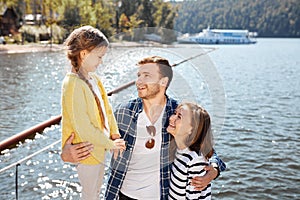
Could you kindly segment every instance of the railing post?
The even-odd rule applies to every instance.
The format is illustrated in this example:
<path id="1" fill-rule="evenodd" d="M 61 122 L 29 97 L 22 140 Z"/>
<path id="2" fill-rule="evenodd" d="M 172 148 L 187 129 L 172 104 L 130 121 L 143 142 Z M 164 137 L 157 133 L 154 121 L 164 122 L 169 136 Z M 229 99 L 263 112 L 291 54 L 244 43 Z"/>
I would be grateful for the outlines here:
<path id="1" fill-rule="evenodd" d="M 20 164 L 19 162 L 16 166 L 16 170 L 15 181 L 15 189 L 16 191 L 15 190 L 16 196 L 16 200 L 18 200 L 18 168 L 20 165 Z"/>

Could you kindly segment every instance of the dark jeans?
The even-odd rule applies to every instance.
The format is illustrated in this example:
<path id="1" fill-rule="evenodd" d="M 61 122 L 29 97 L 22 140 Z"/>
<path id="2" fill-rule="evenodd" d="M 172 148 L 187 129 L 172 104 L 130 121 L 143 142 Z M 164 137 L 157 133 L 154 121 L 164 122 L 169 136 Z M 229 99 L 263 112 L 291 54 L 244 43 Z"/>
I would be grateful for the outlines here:
<path id="1" fill-rule="evenodd" d="M 120 192 L 119 193 L 119 200 L 137 200 L 135 199 L 131 198 L 127 196 Z"/>

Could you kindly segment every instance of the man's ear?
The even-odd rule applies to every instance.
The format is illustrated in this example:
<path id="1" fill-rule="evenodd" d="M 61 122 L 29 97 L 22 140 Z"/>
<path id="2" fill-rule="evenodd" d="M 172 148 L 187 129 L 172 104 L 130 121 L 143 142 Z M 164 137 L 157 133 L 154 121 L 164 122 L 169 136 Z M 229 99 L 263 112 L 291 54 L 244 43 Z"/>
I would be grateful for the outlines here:
<path id="1" fill-rule="evenodd" d="M 160 82 L 161 86 L 167 87 L 168 82 L 169 78 L 168 77 L 164 77 L 160 79 Z"/>
<path id="2" fill-rule="evenodd" d="M 81 52 L 80 50 L 80 56 L 81 60 L 85 60 L 84 59 L 87 54 L 87 51 L 86 50 L 82 50 Z"/>

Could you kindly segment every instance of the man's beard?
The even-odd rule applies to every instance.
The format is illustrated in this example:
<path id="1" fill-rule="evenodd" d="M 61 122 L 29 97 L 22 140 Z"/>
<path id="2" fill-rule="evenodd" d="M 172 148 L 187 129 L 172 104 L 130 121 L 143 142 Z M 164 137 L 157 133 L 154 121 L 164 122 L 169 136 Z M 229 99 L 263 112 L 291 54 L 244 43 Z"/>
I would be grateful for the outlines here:
<path id="1" fill-rule="evenodd" d="M 147 99 L 145 100 L 153 98 L 160 92 L 160 85 L 157 83 L 153 84 L 151 84 L 147 85 L 146 89 L 146 91 L 147 89 L 146 94 L 140 95 L 139 93 L 139 97 L 143 99 Z"/>

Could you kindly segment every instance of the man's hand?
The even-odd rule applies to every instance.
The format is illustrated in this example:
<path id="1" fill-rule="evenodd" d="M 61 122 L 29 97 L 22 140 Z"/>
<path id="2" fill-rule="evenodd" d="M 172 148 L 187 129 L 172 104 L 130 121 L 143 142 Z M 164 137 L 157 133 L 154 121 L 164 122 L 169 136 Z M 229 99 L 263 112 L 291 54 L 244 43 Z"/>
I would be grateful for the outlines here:
<path id="1" fill-rule="evenodd" d="M 210 182 L 217 177 L 218 173 L 218 170 L 213 167 L 214 166 L 208 165 L 210 166 L 205 166 L 204 170 L 207 172 L 204 176 L 198 176 L 193 178 L 191 184 L 191 185 L 195 187 L 195 190 L 201 191 L 201 190 L 205 189 Z"/>
<path id="2" fill-rule="evenodd" d="M 62 150 L 61 157 L 61 158 L 64 162 L 77 163 L 82 160 L 83 160 L 91 156 L 90 152 L 93 150 L 93 146 L 92 144 L 88 142 L 84 142 L 76 144 L 73 145 L 72 143 L 75 136 L 73 132 L 70 137 L 67 140 Z"/>

